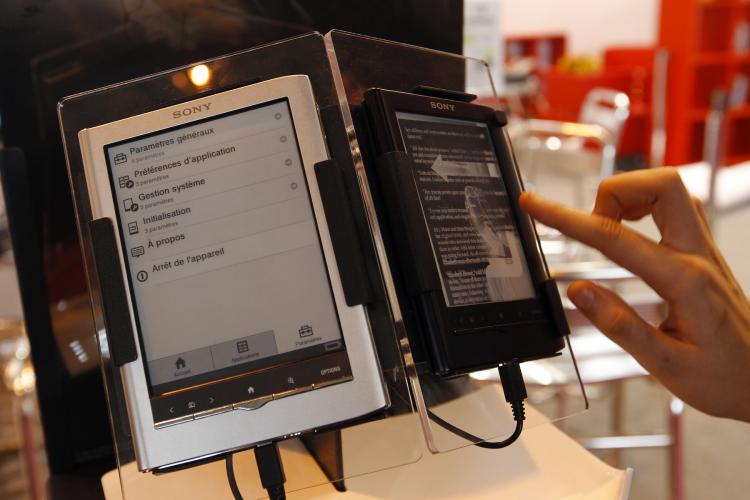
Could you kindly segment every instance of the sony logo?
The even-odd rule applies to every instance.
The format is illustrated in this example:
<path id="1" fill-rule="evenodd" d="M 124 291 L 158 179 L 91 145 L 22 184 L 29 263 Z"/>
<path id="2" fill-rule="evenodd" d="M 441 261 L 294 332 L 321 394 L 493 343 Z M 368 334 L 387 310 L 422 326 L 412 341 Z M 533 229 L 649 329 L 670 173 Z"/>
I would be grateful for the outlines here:
<path id="1" fill-rule="evenodd" d="M 451 104 L 430 101 L 430 108 L 435 109 L 447 111 L 455 111 L 455 105 Z"/>
<path id="2" fill-rule="evenodd" d="M 204 111 L 208 111 L 213 103 L 206 103 L 195 106 L 192 106 L 175 111 L 172 114 L 174 119 L 176 119 L 194 114 L 200 113 Z"/>

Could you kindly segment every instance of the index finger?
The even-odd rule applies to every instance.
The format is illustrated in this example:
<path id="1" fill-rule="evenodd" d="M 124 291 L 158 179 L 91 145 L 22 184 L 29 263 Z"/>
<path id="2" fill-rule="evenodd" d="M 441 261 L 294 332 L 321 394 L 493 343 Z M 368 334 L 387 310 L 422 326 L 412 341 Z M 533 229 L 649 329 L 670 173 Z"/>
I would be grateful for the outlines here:
<path id="1" fill-rule="evenodd" d="M 617 220 L 600 215 L 587 213 L 561 205 L 528 192 L 523 192 L 519 201 L 524 210 L 541 223 L 557 229 L 566 235 L 600 251 L 611 260 L 639 276 L 661 296 L 668 300 L 672 298 L 675 278 L 680 275 L 682 265 L 676 252 L 658 244 L 625 227 Z"/>
<path id="2" fill-rule="evenodd" d="M 662 236 L 662 243 L 679 251 L 690 253 L 705 253 L 706 247 L 704 229 L 691 198 L 675 169 L 671 168 L 657 168 L 619 174 L 605 179 L 599 188 L 593 213 L 618 220 L 636 220 L 651 214 Z"/>

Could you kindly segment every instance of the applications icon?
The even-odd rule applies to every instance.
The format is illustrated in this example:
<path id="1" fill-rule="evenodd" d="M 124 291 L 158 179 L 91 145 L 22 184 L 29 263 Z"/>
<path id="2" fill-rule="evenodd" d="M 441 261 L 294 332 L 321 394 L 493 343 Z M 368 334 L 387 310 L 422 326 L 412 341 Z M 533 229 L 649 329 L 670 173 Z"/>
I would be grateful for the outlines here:
<path id="1" fill-rule="evenodd" d="M 131 249 L 131 256 L 135 258 L 139 257 L 145 254 L 145 251 L 144 246 L 136 246 Z"/>
<path id="2" fill-rule="evenodd" d="M 127 156 L 127 155 L 123 153 L 119 153 L 114 156 L 114 163 L 115 165 L 119 165 L 128 161 Z"/>
<path id="3" fill-rule="evenodd" d="M 249 350 L 248 340 L 243 340 L 242 341 L 238 341 L 236 344 L 237 352 L 240 353 L 248 352 Z"/>
<path id="4" fill-rule="evenodd" d="M 139 207 L 138 203 L 133 202 L 133 198 L 125 198 L 123 201 L 124 210 L 127 212 L 130 211 L 134 212 L 138 211 Z"/>
<path id="5" fill-rule="evenodd" d="M 139 233 L 139 230 L 138 225 L 136 221 L 132 221 L 134 222 L 130 222 L 127 224 L 128 230 L 129 235 L 134 235 Z"/>
<path id="6" fill-rule="evenodd" d="M 119 186 L 121 189 L 134 187 L 134 183 L 127 174 L 118 178 L 118 182 Z"/>

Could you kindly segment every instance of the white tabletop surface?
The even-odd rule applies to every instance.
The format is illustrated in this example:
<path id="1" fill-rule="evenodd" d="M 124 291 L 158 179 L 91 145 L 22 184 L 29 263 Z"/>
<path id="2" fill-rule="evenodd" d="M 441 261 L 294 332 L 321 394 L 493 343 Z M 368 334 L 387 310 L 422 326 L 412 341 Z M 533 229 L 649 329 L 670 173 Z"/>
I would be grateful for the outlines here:
<path id="1" fill-rule="evenodd" d="M 615 469 L 605 464 L 551 424 L 533 408 L 527 408 L 527 427 L 518 442 L 504 450 L 487 450 L 470 446 L 446 453 L 434 455 L 423 449 L 419 460 L 415 463 L 345 480 L 348 491 L 342 495 L 326 484 L 287 494 L 292 498 L 391 499 L 417 499 L 426 498 L 449 499 L 467 498 L 476 499 L 544 499 L 593 500 L 624 499 L 628 497 L 632 471 Z M 191 469 L 160 476 L 138 473 L 133 463 L 122 468 L 127 499 L 147 500 L 168 498 L 221 500 L 232 498 L 227 482 L 224 462 L 220 461 Z M 377 444 L 379 432 L 413 432 L 413 425 L 399 425 L 401 416 L 343 431 L 344 458 L 356 456 L 353 460 L 366 460 L 367 454 L 385 452 Z M 298 443 L 281 447 L 288 481 L 294 476 L 294 483 L 320 484 L 326 481 L 317 465 Z M 244 452 L 235 456 L 235 469 L 240 489 L 246 499 L 262 496 L 252 452 Z M 113 470 L 101 478 L 107 500 L 122 500 L 117 471 Z M 459 410 L 459 403 L 454 402 L 451 414 Z"/>

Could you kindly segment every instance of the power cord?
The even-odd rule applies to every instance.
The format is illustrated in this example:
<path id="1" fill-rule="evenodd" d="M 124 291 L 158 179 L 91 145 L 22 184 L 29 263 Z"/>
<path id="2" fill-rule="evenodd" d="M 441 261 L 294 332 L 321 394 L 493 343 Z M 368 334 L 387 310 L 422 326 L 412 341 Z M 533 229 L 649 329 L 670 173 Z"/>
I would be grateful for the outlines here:
<path id="1" fill-rule="evenodd" d="M 254 450 L 254 451 L 262 486 L 267 490 L 270 500 L 285 500 L 285 490 L 284 486 L 285 480 L 285 475 L 277 443 L 273 442 L 258 446 Z"/>
<path id="2" fill-rule="evenodd" d="M 522 433 L 525 416 L 524 401 L 527 396 L 526 388 L 518 360 L 513 360 L 498 367 L 501 381 L 506 400 L 511 406 L 513 417 L 516 424 L 515 428 L 511 435 L 499 442 L 489 442 L 453 425 L 435 414 L 430 409 L 427 413 L 430 419 L 445 429 L 471 442 L 476 446 L 488 449 L 497 449 L 506 447 L 515 442 Z"/>
<path id="3" fill-rule="evenodd" d="M 278 446 L 275 441 L 255 447 L 254 451 L 262 486 L 267 490 L 270 500 L 285 500 L 285 476 L 279 452 Z M 234 471 L 233 462 L 233 456 L 229 455 L 226 459 L 226 465 L 227 477 L 229 485 L 235 500 L 244 500 L 238 487 Z"/>
<path id="4" fill-rule="evenodd" d="M 232 493 L 235 500 L 243 500 L 242 496 L 237 483 L 234 471 L 233 462 L 233 454 L 229 454 L 225 459 L 227 476 L 228 482 Z"/>
<path id="5" fill-rule="evenodd" d="M 445 429 L 471 442 L 478 447 L 489 449 L 497 449 L 506 447 L 515 442 L 522 433 L 525 416 L 524 401 L 527 396 L 526 388 L 518 360 L 513 360 L 499 366 L 498 369 L 506 400 L 511 406 L 513 415 L 516 425 L 511 435 L 499 442 L 488 442 L 466 431 L 455 426 L 428 410 L 429 418 Z M 262 486 L 267 490 L 270 500 L 285 500 L 285 476 L 277 444 L 275 441 L 255 447 L 254 451 Z M 233 464 L 233 456 L 229 455 L 226 459 L 226 467 L 228 482 L 235 500 L 243 500 L 236 481 Z"/>

